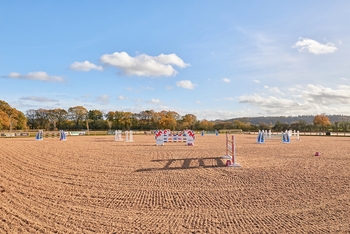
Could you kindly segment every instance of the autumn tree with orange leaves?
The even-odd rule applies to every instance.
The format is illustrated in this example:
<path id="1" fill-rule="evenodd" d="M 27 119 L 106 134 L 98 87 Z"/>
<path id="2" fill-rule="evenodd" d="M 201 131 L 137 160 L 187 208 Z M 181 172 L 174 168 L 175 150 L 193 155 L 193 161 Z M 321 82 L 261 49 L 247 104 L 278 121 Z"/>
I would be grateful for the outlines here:
<path id="1" fill-rule="evenodd" d="M 331 126 L 331 123 L 328 117 L 323 114 L 321 115 L 316 115 L 313 121 L 313 123 L 315 126 L 319 126 L 320 128 L 320 130 L 326 130 L 327 127 Z"/>
<path id="2" fill-rule="evenodd" d="M 4 101 L 0 100 L 0 130 L 9 130 L 11 131 L 12 129 L 17 130 L 23 130 L 27 128 L 27 120 L 24 114 L 16 109 L 11 107 L 9 104 Z"/>

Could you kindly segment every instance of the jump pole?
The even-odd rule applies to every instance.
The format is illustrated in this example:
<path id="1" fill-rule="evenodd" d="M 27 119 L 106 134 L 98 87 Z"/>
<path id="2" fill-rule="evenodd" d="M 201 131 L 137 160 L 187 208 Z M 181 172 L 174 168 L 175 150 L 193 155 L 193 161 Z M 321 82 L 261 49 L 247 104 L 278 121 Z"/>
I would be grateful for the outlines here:
<path id="1" fill-rule="evenodd" d="M 125 143 L 126 142 L 133 142 L 134 141 L 133 138 L 133 133 L 130 129 L 130 131 L 125 131 L 126 139 Z"/>
<path id="2" fill-rule="evenodd" d="M 122 136 L 122 131 L 120 130 L 115 130 L 115 141 L 123 141 Z"/>
<path id="3" fill-rule="evenodd" d="M 226 155 L 221 158 L 229 159 L 226 162 L 226 166 L 231 167 L 241 167 L 241 165 L 236 162 L 236 152 L 235 143 L 235 139 L 234 135 L 231 135 L 231 141 L 229 138 L 227 133 L 226 136 Z"/>
<path id="4" fill-rule="evenodd" d="M 39 130 L 37 134 L 36 133 L 36 138 L 34 138 L 38 141 L 42 141 L 43 139 L 43 130 Z"/>

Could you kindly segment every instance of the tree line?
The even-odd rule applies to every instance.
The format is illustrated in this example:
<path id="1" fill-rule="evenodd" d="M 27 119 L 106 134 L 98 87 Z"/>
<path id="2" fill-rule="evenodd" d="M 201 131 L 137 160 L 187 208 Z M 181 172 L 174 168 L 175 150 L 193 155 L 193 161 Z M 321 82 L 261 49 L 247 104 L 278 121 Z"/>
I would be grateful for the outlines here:
<path id="1" fill-rule="evenodd" d="M 76 107 L 71 107 L 67 110 L 61 109 L 43 109 L 33 110 L 33 109 L 26 111 L 26 115 L 28 122 L 28 127 L 31 129 L 42 129 L 53 130 L 57 129 L 74 130 L 79 130 L 83 129 L 90 130 L 109 130 L 113 129 L 128 130 L 143 130 L 166 129 L 177 130 L 189 128 L 193 129 L 200 126 L 207 129 L 210 128 L 210 121 L 198 121 L 196 116 L 192 114 L 187 114 L 183 116 L 173 111 L 162 111 L 158 112 L 151 110 L 147 110 L 136 113 L 121 111 L 110 111 L 106 114 L 99 110 L 88 110 L 82 106 L 74 106 Z"/>
<path id="2" fill-rule="evenodd" d="M 196 116 L 192 114 L 181 115 L 174 111 L 161 111 L 147 110 L 136 113 L 121 111 L 111 111 L 104 113 L 99 110 L 89 110 L 82 106 L 69 107 L 68 110 L 58 108 L 54 109 L 30 109 L 23 113 L 13 108 L 7 103 L 0 100 L 0 130 L 34 130 L 38 129 L 51 130 L 135 130 L 147 131 L 158 129 L 183 130 L 184 129 L 203 130 L 208 131 L 238 129 L 244 131 L 270 130 L 274 131 L 297 130 L 306 132 L 309 131 L 347 131 L 350 126 L 349 122 L 336 122 L 331 123 L 328 117 L 324 115 L 316 115 L 312 124 L 308 124 L 303 119 L 289 124 L 278 121 L 274 124 L 270 123 L 261 122 L 257 124 L 251 124 L 250 122 L 237 120 L 225 121 L 218 121 L 198 120 Z"/>

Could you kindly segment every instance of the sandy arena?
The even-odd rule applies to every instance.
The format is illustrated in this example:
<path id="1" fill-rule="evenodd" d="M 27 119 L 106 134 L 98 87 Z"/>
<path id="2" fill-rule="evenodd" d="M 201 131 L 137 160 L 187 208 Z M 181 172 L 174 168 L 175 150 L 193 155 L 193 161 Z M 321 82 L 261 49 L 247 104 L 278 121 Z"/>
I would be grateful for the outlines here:
<path id="1" fill-rule="evenodd" d="M 280 140 L 267 140 L 265 144 L 256 144 L 256 135 L 236 135 L 237 162 L 241 164 L 242 168 L 231 168 L 225 167 L 226 160 L 220 158 L 225 152 L 225 134 L 217 137 L 208 135 L 202 136 L 197 135 L 195 146 L 185 146 L 185 143 L 165 143 L 165 146 L 156 146 L 153 136 L 134 135 L 134 142 L 114 142 L 114 136 L 68 136 L 67 141 L 59 141 L 58 138 L 36 141 L 32 138 L 8 139 L 0 138 L 0 233 L 259 233 L 350 233 L 350 137 L 301 136 L 301 142 L 293 138 L 291 144 L 282 144 Z M 316 151 L 321 152 L 321 157 L 314 156 Z"/>

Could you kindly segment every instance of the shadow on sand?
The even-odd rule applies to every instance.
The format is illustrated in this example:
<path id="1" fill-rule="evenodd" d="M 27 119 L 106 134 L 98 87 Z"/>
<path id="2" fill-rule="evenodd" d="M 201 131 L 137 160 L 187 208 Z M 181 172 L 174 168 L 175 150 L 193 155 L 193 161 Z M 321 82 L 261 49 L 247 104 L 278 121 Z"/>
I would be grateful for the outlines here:
<path id="1" fill-rule="evenodd" d="M 181 158 L 175 159 L 157 160 L 153 160 L 150 162 L 164 162 L 166 163 L 164 167 L 160 168 L 145 168 L 136 170 L 136 172 L 152 171 L 167 170 L 189 169 L 204 168 L 222 167 L 227 166 L 223 163 L 222 158 L 223 157 L 207 157 L 205 158 Z M 172 166 L 172 164 L 181 164 L 181 166 Z M 195 164 L 198 164 L 198 166 L 191 166 L 192 161 L 194 165 Z"/>

